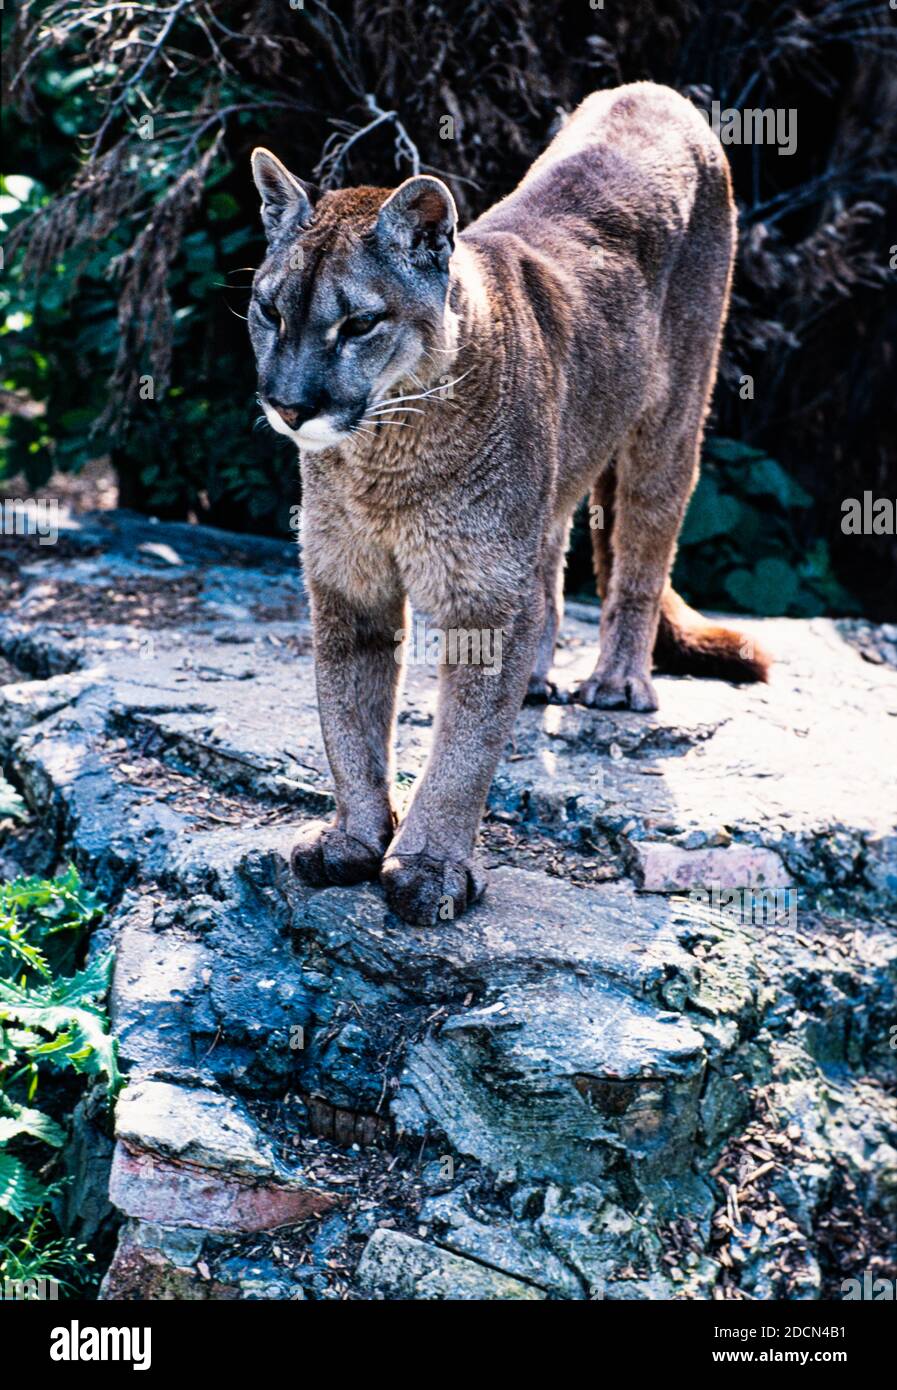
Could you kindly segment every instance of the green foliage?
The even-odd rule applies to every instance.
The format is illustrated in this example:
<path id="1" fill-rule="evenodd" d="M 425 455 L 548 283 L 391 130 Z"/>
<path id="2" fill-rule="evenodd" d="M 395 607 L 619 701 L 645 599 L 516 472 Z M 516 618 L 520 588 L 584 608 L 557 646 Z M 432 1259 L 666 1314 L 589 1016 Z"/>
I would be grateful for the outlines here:
<path id="1" fill-rule="evenodd" d="M 9 818 L 22 820 L 27 817 L 27 808 L 24 801 L 0 771 L 0 819 Z"/>
<path id="2" fill-rule="evenodd" d="M 126 52 L 94 53 L 99 11 L 85 19 L 80 6 L 37 0 L 23 26 L 68 22 L 64 51 L 49 42 L 31 55 L 23 104 L 40 114 L 37 125 L 9 107 L 4 117 L 13 171 L 0 180 L 0 227 L 7 252 L 7 272 L 0 281 L 0 340 L 5 413 L 0 413 L 0 480 L 23 472 L 32 489 L 46 484 L 53 470 L 77 471 L 92 459 L 110 453 L 123 484 L 123 501 L 163 516 L 188 515 L 240 529 L 287 532 L 286 506 L 296 472 L 294 451 L 272 446 L 271 435 L 256 432 L 255 371 L 244 322 L 250 277 L 265 248 L 244 146 L 262 129 L 271 94 L 248 66 L 240 77 L 228 62 L 206 66 L 205 37 L 224 19 L 183 7 L 171 38 L 180 53 L 177 78 L 169 87 L 164 61 L 155 65 L 143 86 L 129 88 L 108 133 L 113 165 L 85 172 L 79 150 L 85 134 L 101 128 L 117 83 L 165 20 L 158 8 L 144 7 L 133 23 L 148 25 L 141 49 L 131 22 L 121 32 Z M 208 112 L 231 110 L 226 122 L 231 144 L 239 147 L 239 169 L 229 150 L 218 150 L 216 121 Z M 39 248 L 42 234 L 60 208 L 59 189 L 78 190 Z M 142 139 L 139 122 L 150 108 L 156 112 L 153 137 Z M 8 42 L 15 35 L 15 17 L 7 9 L 2 18 Z M 135 253 L 143 230 L 150 231 L 142 250 Z M 154 81 L 166 89 L 159 107 Z M 120 21 L 122 7 L 111 7 L 112 21 Z"/>
<path id="3" fill-rule="evenodd" d="M 294 452 L 275 445 L 270 435 L 252 431 L 256 417 L 254 368 L 243 324 L 232 315 L 245 310 L 249 272 L 234 273 L 234 267 L 259 257 L 258 232 L 247 220 L 235 225 L 236 200 L 224 191 L 211 194 L 195 230 L 184 238 L 167 279 L 173 305 L 173 348 L 176 382 L 169 390 L 156 389 L 153 399 L 135 403 L 127 430 L 103 421 L 120 344 L 113 260 L 128 246 L 124 232 L 110 236 L 101 247 L 73 247 L 42 280 L 16 273 L 24 253 L 16 253 L 0 292 L 0 334 L 4 364 L 2 385 L 24 402 L 39 402 L 40 409 L 16 410 L 14 399 L 0 419 L 0 479 L 23 473 L 31 487 L 44 486 L 53 470 L 76 471 L 104 452 L 111 451 L 125 484 L 125 497 L 160 515 L 182 516 L 189 510 L 240 529 L 287 530 L 284 500 L 296 471 Z M 48 200 L 43 186 L 22 176 L 0 179 L 0 209 L 10 230 Z M 134 365 L 139 375 L 155 375 L 148 357 Z"/>
<path id="4" fill-rule="evenodd" d="M 63 1293 L 78 1297 L 94 1281 L 93 1256 L 86 1246 L 67 1237 L 54 1234 L 52 1216 L 46 1207 L 40 1207 L 28 1221 L 19 1223 L 8 1238 L 0 1237 L 0 1283 L 8 1281 L 25 1286 L 21 1296 L 29 1296 L 28 1281 L 55 1279 Z"/>
<path id="5" fill-rule="evenodd" d="M 688 508 L 674 572 L 674 584 L 687 599 L 705 607 L 740 610 L 764 615 L 810 616 L 831 611 L 847 614 L 858 611 L 856 603 L 834 577 L 826 540 L 813 537 L 804 519 L 812 507 L 812 498 L 763 450 L 733 440 L 713 437 L 706 441 L 700 480 Z"/>
<path id="6" fill-rule="evenodd" d="M 113 953 L 99 953 L 81 970 L 72 967 L 87 930 L 102 911 L 94 895 L 85 889 L 74 866 L 56 880 L 21 878 L 0 885 L 0 1278 L 22 1279 L 54 1276 L 67 1287 L 75 1271 L 84 1280 L 87 1251 L 54 1230 L 53 1207 L 62 1185 L 53 1175 L 52 1153 L 63 1147 L 67 1132 L 57 1118 L 33 1103 L 43 1082 L 52 1097 L 54 1074 L 99 1077 L 111 1100 L 122 1084 L 115 1043 L 109 1033 L 102 1001 L 109 989 Z"/>

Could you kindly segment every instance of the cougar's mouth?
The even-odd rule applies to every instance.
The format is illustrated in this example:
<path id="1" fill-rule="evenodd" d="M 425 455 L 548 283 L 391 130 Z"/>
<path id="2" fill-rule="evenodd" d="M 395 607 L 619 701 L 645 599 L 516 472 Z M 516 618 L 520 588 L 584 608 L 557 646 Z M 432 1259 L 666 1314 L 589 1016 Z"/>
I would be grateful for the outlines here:
<path id="1" fill-rule="evenodd" d="M 263 399 L 261 403 L 266 419 L 275 431 L 293 440 L 297 445 L 306 450 L 316 451 L 335 446 L 348 437 L 349 431 L 344 428 L 338 428 L 327 415 L 321 415 L 307 421 L 297 428 L 290 427 L 277 410 Z"/>

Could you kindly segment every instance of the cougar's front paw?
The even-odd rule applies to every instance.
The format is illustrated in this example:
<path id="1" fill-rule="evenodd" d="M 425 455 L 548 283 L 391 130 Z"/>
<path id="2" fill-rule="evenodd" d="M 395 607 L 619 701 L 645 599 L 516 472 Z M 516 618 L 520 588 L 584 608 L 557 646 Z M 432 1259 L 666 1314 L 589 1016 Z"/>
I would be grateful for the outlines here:
<path id="1" fill-rule="evenodd" d="M 594 675 L 581 684 L 577 696 L 577 701 L 592 708 L 609 709 L 629 709 L 640 712 L 650 712 L 658 709 L 659 703 L 654 685 L 647 677 L 635 675 Z"/>
<path id="2" fill-rule="evenodd" d="M 300 830 L 291 852 L 291 864 L 294 872 L 305 882 L 314 887 L 323 887 L 329 885 L 349 885 L 377 879 L 382 860 L 382 850 L 372 848 L 329 822 L 311 822 Z"/>
<path id="3" fill-rule="evenodd" d="M 485 876 L 468 863 L 444 859 L 422 853 L 409 856 L 390 854 L 384 859 L 380 875 L 388 906 L 402 919 L 412 925 L 431 926 L 441 921 L 454 919 L 481 896 L 486 886 Z"/>

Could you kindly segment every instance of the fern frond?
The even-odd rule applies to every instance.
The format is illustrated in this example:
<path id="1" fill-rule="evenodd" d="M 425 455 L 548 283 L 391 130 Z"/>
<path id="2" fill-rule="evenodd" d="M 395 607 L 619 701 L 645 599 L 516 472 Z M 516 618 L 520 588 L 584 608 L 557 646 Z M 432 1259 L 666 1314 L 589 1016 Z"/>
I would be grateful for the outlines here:
<path id="1" fill-rule="evenodd" d="M 23 1220 L 27 1213 L 38 1208 L 46 1198 L 48 1189 L 28 1172 L 21 1160 L 4 1151 L 0 1151 L 0 1211 L 7 1211 L 14 1219 Z"/>

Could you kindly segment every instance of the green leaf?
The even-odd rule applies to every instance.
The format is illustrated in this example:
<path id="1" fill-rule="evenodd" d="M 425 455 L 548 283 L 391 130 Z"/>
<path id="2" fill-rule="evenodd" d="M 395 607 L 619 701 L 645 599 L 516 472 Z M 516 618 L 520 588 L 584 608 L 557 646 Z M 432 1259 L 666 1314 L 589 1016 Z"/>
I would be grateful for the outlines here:
<path id="1" fill-rule="evenodd" d="M 210 219 L 218 221 L 227 220 L 237 215 L 240 211 L 240 205 L 230 192 L 217 191 L 209 196 L 206 203 Z"/>
<path id="2" fill-rule="evenodd" d="M 751 464 L 745 473 L 744 486 L 748 493 L 774 497 L 784 508 L 797 507 L 804 508 L 812 505 L 813 498 L 793 480 L 775 460 L 764 457 Z"/>
<path id="3" fill-rule="evenodd" d="M 739 441 L 718 436 L 712 436 L 705 441 L 704 451 L 707 456 L 725 463 L 743 463 L 765 457 L 764 451 Z"/>
<path id="4" fill-rule="evenodd" d="M 0 819 L 10 817 L 21 820 L 26 819 L 28 813 L 26 803 L 0 772 Z"/>
<path id="5" fill-rule="evenodd" d="M 6 1030 L 0 1025 L 0 1068 L 5 1068 L 15 1064 L 17 1057 L 17 1046 L 13 1038 L 13 1032 L 18 1030 Z"/>
<path id="6" fill-rule="evenodd" d="M 28 929 L 18 926 L 17 915 L 14 913 L 8 916 L 0 916 L 0 970 L 3 970 L 3 953 L 8 953 L 32 971 L 46 978 L 50 977 L 50 970 L 45 956 L 37 945 L 28 940 Z M 12 965 L 13 970 L 19 968 Z"/>
<path id="7" fill-rule="evenodd" d="M 46 1114 L 39 1110 L 22 1106 L 14 1106 L 12 1115 L 0 1118 L 0 1145 L 7 1143 L 10 1139 L 23 1134 L 40 1139 L 54 1147 L 61 1147 L 65 1141 L 66 1133 L 64 1129 Z"/>
<path id="8" fill-rule="evenodd" d="M 70 977 L 62 977 L 38 986 L 29 986 L 0 978 L 0 1020 L 16 1023 L 48 1037 L 28 1050 L 28 1056 L 45 1058 L 57 1066 L 69 1066 L 80 1073 L 105 1075 L 109 1091 L 115 1095 L 122 1082 L 117 1060 L 117 1043 L 106 1030 L 104 1015 L 97 1001 L 108 991 L 114 954 L 109 951 L 98 955 L 85 968 Z"/>
<path id="9" fill-rule="evenodd" d="M 782 560 L 773 557 L 760 560 L 752 572 L 745 569 L 737 570 L 727 577 L 725 586 L 728 593 L 744 610 L 770 616 L 778 616 L 786 613 L 799 589 L 799 580 L 794 570 Z"/>
<path id="10" fill-rule="evenodd" d="M 254 229 L 249 227 L 244 227 L 230 234 L 222 239 L 221 244 L 222 251 L 226 256 L 230 256 L 253 240 L 257 235 Z"/>
<path id="11" fill-rule="evenodd" d="M 51 1042 L 32 1049 L 32 1054 L 51 1058 L 58 1065 L 67 1063 L 78 1073 L 106 1076 L 108 1090 L 114 1095 L 123 1082 L 117 1063 L 117 1042 L 105 1030 L 103 1017 L 90 1009 L 39 1002 L 24 1002 L 13 1000 L 8 982 L 0 981 L 0 1019 L 19 1023 L 52 1034 Z"/>
<path id="12" fill-rule="evenodd" d="M 53 998 L 55 1003 L 62 1004 L 71 1003 L 81 1005 L 104 996 L 110 987 L 114 956 L 110 950 L 96 955 L 85 968 L 72 976 L 59 979 L 53 984 Z"/>
<path id="13" fill-rule="evenodd" d="M 736 500 L 721 492 L 713 478 L 707 477 L 701 479 L 689 505 L 679 543 L 684 546 L 694 545 L 727 533 L 738 524 L 741 510 Z"/>
<path id="14" fill-rule="evenodd" d="M 5 1152 L 0 1152 L 0 1211 L 5 1211 L 20 1221 L 29 1213 L 41 1205 L 47 1194 L 47 1188 L 31 1175 L 25 1167 L 21 1160 Z"/>
<path id="15" fill-rule="evenodd" d="M 70 865 L 65 874 L 57 879 L 19 878 L 10 883 L 0 884 L 0 910 L 26 913 L 39 930 L 37 935 L 75 929 L 88 925 L 102 909 L 95 895 L 84 888 L 74 866 Z"/>

